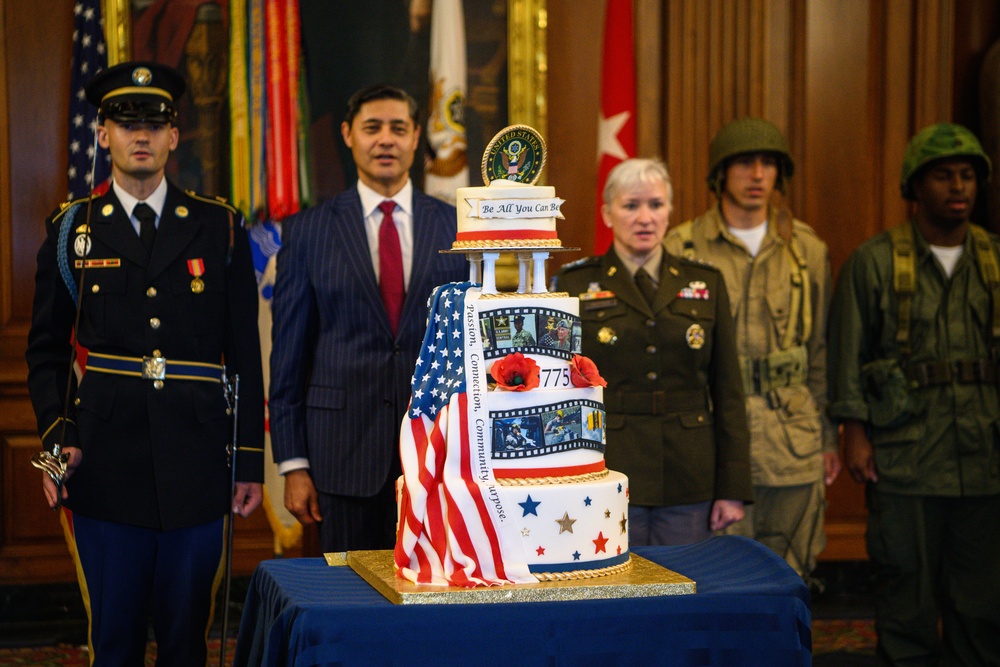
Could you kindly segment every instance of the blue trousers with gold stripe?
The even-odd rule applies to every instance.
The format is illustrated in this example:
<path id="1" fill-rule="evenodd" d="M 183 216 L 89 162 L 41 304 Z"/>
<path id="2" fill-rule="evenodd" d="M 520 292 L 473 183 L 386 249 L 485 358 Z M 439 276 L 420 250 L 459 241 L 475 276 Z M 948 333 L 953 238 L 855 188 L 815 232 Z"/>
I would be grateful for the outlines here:
<path id="1" fill-rule="evenodd" d="M 73 532 L 83 577 L 81 588 L 90 618 L 89 643 L 93 666 L 141 666 L 144 662 L 148 625 L 151 618 L 157 646 L 157 667 L 188 667 L 205 665 L 207 660 L 207 638 L 214 610 L 214 599 L 223 571 L 224 518 L 202 525 L 168 531 L 148 529 L 73 515 Z"/>

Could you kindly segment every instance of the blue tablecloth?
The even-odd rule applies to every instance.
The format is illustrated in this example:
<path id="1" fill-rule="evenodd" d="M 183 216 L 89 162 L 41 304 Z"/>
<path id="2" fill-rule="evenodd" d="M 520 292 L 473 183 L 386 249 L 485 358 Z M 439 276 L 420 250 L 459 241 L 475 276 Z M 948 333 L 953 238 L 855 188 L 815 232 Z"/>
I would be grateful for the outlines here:
<path id="1" fill-rule="evenodd" d="M 636 547 L 633 552 L 696 581 L 698 593 L 690 595 L 579 601 L 452 605 L 394 605 L 348 567 L 331 567 L 318 558 L 265 561 L 259 565 L 251 581 L 238 634 L 234 665 L 302 666 L 323 665 L 638 665 L 811 665 L 810 594 L 800 578 L 774 553 L 750 539 L 726 536 L 688 547 Z"/>

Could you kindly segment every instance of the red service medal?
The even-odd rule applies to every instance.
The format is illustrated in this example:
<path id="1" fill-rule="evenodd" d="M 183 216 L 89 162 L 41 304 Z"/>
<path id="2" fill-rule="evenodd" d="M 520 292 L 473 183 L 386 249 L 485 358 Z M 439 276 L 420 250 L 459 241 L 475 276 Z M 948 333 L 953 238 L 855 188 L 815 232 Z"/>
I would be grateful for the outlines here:
<path id="1" fill-rule="evenodd" d="M 187 262 L 189 273 L 194 277 L 191 283 L 191 291 L 196 294 L 203 292 L 205 286 L 201 276 L 205 273 L 203 258 L 197 258 L 195 259 L 189 259 Z"/>

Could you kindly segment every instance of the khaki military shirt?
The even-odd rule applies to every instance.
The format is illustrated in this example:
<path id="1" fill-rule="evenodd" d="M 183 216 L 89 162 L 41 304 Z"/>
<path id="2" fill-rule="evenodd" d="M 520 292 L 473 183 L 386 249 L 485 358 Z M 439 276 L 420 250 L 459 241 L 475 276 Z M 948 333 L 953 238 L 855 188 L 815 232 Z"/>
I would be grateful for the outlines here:
<path id="1" fill-rule="evenodd" d="M 827 393 L 826 368 L 826 328 L 832 281 L 827 246 L 807 224 L 793 220 L 792 244 L 806 264 L 810 305 L 811 329 L 807 340 L 801 337 L 803 324 L 802 309 L 795 316 L 792 299 L 801 298 L 802 290 L 793 290 L 794 259 L 776 229 L 775 213 L 771 212 L 763 241 L 756 257 L 752 257 L 743 243 L 730 232 L 716 205 L 697 218 L 669 231 L 664 243 L 668 251 L 674 254 L 685 254 L 684 239 L 690 238 L 694 256 L 717 267 L 724 276 L 736 329 L 737 350 L 743 365 L 767 358 L 780 350 L 789 327 L 795 327 L 793 346 L 803 346 L 807 368 L 798 371 L 792 385 L 760 388 L 746 387 L 746 407 L 751 436 L 751 459 L 754 485 L 785 486 L 811 483 L 823 478 L 823 451 L 838 451 L 837 431 L 826 415 Z"/>
<path id="2" fill-rule="evenodd" d="M 919 232 L 914 234 L 916 286 L 912 301 L 909 357 L 902 360 L 897 342 L 898 301 L 894 288 L 892 241 L 887 231 L 862 244 L 841 269 L 831 308 L 830 353 L 830 415 L 837 421 L 855 420 L 867 423 L 873 447 L 880 489 L 890 493 L 951 496 L 997 494 L 1000 490 L 1000 405 L 996 383 L 951 381 L 920 386 L 909 378 L 915 365 L 978 359 L 987 362 L 992 358 L 989 331 L 993 304 L 978 267 L 970 233 L 965 237 L 964 250 L 949 280 Z M 994 253 L 1000 252 L 1000 239 L 990 234 Z"/>

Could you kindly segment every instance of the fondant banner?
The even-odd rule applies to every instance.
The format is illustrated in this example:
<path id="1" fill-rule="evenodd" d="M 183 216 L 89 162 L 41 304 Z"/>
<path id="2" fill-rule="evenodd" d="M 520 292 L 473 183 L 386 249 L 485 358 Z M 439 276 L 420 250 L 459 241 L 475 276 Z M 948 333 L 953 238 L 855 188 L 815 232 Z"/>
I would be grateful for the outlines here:
<path id="1" fill-rule="evenodd" d="M 487 219 L 495 218 L 504 219 L 513 219 L 554 218 L 565 219 L 559 208 L 565 200 L 557 198 L 531 199 L 466 199 L 471 208 L 469 217 Z"/>

